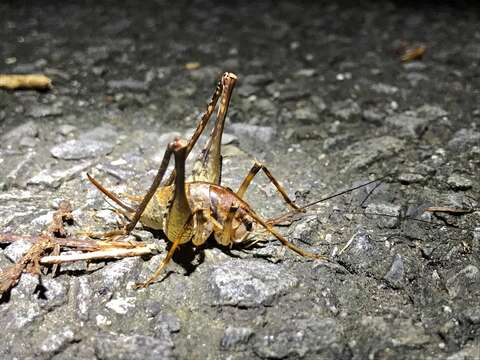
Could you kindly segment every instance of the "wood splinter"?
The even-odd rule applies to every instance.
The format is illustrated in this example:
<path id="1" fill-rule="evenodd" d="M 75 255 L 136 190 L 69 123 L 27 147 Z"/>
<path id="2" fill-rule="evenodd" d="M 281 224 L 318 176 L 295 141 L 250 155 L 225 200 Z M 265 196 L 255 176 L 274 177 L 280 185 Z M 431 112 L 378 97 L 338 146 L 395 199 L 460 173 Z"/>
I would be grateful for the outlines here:
<path id="1" fill-rule="evenodd" d="M 40 264 L 44 265 L 53 264 L 60 264 L 81 261 L 104 260 L 120 259 L 120 258 L 140 256 L 150 256 L 155 255 L 159 252 L 155 245 L 151 244 L 147 244 L 133 248 L 111 248 L 111 249 L 95 251 L 83 253 L 66 254 L 45 256 L 40 259 Z"/>
<path id="2" fill-rule="evenodd" d="M 48 90 L 52 88 L 52 80 L 48 77 L 42 74 L 28 74 L 24 75 L 18 74 L 0 74 L 0 88 L 11 90 Z"/>

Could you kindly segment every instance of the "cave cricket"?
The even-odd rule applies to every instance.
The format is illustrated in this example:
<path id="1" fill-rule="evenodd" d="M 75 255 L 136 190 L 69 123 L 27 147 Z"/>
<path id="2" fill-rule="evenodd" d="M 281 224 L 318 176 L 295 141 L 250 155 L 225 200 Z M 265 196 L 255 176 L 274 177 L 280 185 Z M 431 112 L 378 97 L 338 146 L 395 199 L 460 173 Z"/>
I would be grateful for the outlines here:
<path id="1" fill-rule="evenodd" d="M 138 221 L 151 229 L 162 230 L 167 238 L 172 244 L 166 256 L 154 274 L 146 282 L 136 285 L 141 288 L 147 286 L 156 280 L 170 261 L 178 246 L 191 241 L 195 247 L 202 245 L 212 234 L 217 243 L 224 246 L 249 243 L 254 229 L 260 227 L 267 231 L 285 246 L 302 256 L 317 259 L 326 259 L 325 257 L 306 251 L 290 242 L 273 227 L 275 221 L 265 220 L 255 212 L 243 198 L 246 191 L 256 174 L 262 170 L 275 187 L 286 203 L 294 211 L 299 212 L 304 211 L 291 200 L 281 185 L 264 165 L 255 162 L 236 192 L 221 185 L 222 158 L 221 153 L 221 142 L 227 113 L 233 90 L 238 76 L 228 72 L 223 74 L 209 103 L 206 110 L 190 140 L 176 139 L 168 145 L 158 172 L 145 197 L 129 197 L 140 202 L 136 210 L 125 204 L 88 174 L 89 180 L 104 194 L 122 208 L 122 213 L 131 221 L 122 228 L 102 235 L 107 237 L 128 235 L 135 227 Z M 216 107 L 218 100 L 220 102 L 213 130 L 205 147 L 195 162 L 192 174 L 192 181 L 186 181 L 185 168 L 185 161 L 207 124 Z M 162 183 L 169 161 L 174 156 L 174 169 L 166 181 Z"/>
<path id="2" fill-rule="evenodd" d="M 254 237 L 255 231 L 262 229 L 272 235 L 286 247 L 304 257 L 315 259 L 328 260 L 325 256 L 306 251 L 287 240 L 274 226 L 280 224 L 293 215 L 305 212 L 305 209 L 318 203 L 382 180 L 388 175 L 310 203 L 301 207 L 295 204 L 281 185 L 264 165 L 255 161 L 236 192 L 221 184 L 222 167 L 221 142 L 226 118 L 233 90 L 237 81 L 236 74 L 225 72 L 221 78 L 190 140 L 176 139 L 168 144 L 158 171 L 145 197 L 127 195 L 137 206 L 126 205 L 116 194 L 109 191 L 87 173 L 88 178 L 95 187 L 119 206 L 118 212 L 125 216 L 129 221 L 121 228 L 101 234 L 89 234 L 93 238 L 98 238 L 102 240 L 80 239 L 60 233 L 51 227 L 39 236 L 24 237 L 37 244 L 18 264 L 2 273 L 4 286 L 0 290 L 0 294 L 6 291 L 17 283 L 22 270 L 40 273 L 40 265 L 59 264 L 83 260 L 109 260 L 132 256 L 155 255 L 157 251 L 154 245 L 143 242 L 118 241 L 131 233 L 139 221 L 148 228 L 163 231 L 166 237 L 172 244 L 167 254 L 153 275 L 146 281 L 135 286 L 146 287 L 158 278 L 171 259 L 179 245 L 192 242 L 194 246 L 200 246 L 212 235 L 218 244 L 229 247 L 236 244 L 251 245 L 258 241 Z M 290 212 L 268 220 L 258 215 L 243 198 L 255 175 L 260 171 L 264 173 L 290 208 Z M 218 109 L 214 126 L 206 145 L 194 164 L 191 181 L 186 179 L 185 162 L 189 154 L 208 124 L 209 120 L 217 107 L 219 101 Z M 0 243 L 7 243 L 15 241 L 19 235 L 9 234 L 0 234 Z M 60 208 L 54 221 L 57 226 L 68 212 Z M 174 159 L 174 170 L 163 181 L 172 155 Z M 75 254 L 60 254 L 60 248 L 67 248 L 83 252 Z"/>

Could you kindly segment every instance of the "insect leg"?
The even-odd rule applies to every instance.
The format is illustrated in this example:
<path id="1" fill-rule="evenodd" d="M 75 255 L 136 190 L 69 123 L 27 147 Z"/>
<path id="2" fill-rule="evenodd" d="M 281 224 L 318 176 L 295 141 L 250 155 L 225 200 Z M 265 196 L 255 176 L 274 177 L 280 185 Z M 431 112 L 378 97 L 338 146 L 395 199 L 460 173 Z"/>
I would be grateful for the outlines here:
<path id="1" fill-rule="evenodd" d="M 238 209 L 239 208 L 232 205 L 229 209 L 224 223 L 223 228 L 219 235 L 218 235 L 218 231 L 215 235 L 216 241 L 225 246 L 232 245 L 232 241 L 231 241 L 233 229 L 233 221 L 235 214 Z"/>
<path id="2" fill-rule="evenodd" d="M 222 94 L 216 120 L 214 127 L 207 143 L 200 156 L 195 162 L 193 172 L 193 181 L 204 181 L 216 184 L 220 184 L 221 178 L 222 163 L 221 150 L 221 141 L 224 129 L 225 121 L 232 93 L 238 77 L 235 74 L 227 72 L 223 74 L 221 81 L 222 85 Z"/>
<path id="3" fill-rule="evenodd" d="M 174 153 L 176 174 L 175 181 L 175 188 L 173 198 L 168 207 L 168 212 L 166 222 L 165 233 L 169 240 L 175 240 L 181 233 L 182 235 L 181 243 L 189 241 L 193 235 L 193 226 L 191 224 L 185 229 L 192 216 L 192 212 L 188 201 L 185 186 L 185 166 L 187 143 L 185 140 L 178 139 L 169 145 Z"/>
<path id="4" fill-rule="evenodd" d="M 171 247 L 165 258 L 151 277 L 145 282 L 141 283 L 137 283 L 134 288 L 144 288 L 148 286 L 154 282 L 160 275 L 165 267 L 167 266 L 179 244 L 180 244 L 183 237 L 183 232 L 181 232 L 177 238 L 176 238 Z"/>
<path id="5" fill-rule="evenodd" d="M 223 84 L 223 76 L 218 82 L 215 91 L 207 105 L 207 107 L 200 120 L 191 138 L 188 142 L 186 153 L 187 158 L 198 139 L 206 127 L 209 120 L 214 111 L 219 98 L 222 94 Z M 170 175 L 166 181 L 164 185 L 170 185 L 174 182 L 175 176 L 175 169 Z"/>
<path id="6" fill-rule="evenodd" d="M 274 236 L 285 246 L 302 256 L 311 258 L 318 259 L 328 260 L 328 258 L 324 256 L 309 252 L 304 250 L 285 239 L 282 234 L 281 234 L 259 216 L 251 209 L 244 209 L 252 218 Z"/>
<path id="7" fill-rule="evenodd" d="M 87 177 L 92 184 L 101 192 L 110 199 L 122 208 L 132 213 L 136 211 L 135 210 L 129 206 L 123 203 L 116 194 L 113 193 L 108 190 L 99 182 L 89 174 L 87 172 Z"/>
<path id="8" fill-rule="evenodd" d="M 136 210 L 134 215 L 130 223 L 126 226 L 124 230 L 127 235 L 134 229 L 145 209 L 148 203 L 151 199 L 155 193 L 159 186 L 167 169 L 169 161 L 173 151 L 173 147 L 172 143 L 167 146 L 161 164 L 155 177 L 147 193 L 140 204 Z"/>
<path id="9" fill-rule="evenodd" d="M 171 247 L 167 255 L 163 260 L 154 273 L 146 282 L 136 284 L 134 288 L 144 288 L 148 286 L 154 282 L 161 274 L 170 261 L 179 245 L 182 243 L 185 237 L 185 233 L 191 234 L 192 221 L 197 213 L 192 213 L 189 217 L 187 221 L 182 228 L 173 242 Z"/>
<path id="10" fill-rule="evenodd" d="M 256 174 L 262 169 L 267 177 L 273 184 L 281 195 L 286 203 L 293 209 L 296 210 L 301 211 L 299 206 L 298 206 L 291 200 L 282 186 L 264 165 L 256 161 L 252 167 L 240 186 L 236 194 L 242 199 L 248 187 L 251 183 Z"/>

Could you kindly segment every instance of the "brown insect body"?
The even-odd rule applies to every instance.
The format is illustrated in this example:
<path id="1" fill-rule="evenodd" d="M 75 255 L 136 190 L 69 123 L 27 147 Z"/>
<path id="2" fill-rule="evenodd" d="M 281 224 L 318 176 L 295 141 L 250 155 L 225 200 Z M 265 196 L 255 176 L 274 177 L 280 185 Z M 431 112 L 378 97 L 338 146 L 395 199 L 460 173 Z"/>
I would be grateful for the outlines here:
<path id="1" fill-rule="evenodd" d="M 140 204 L 134 209 L 126 205 L 89 175 L 90 181 L 101 191 L 124 209 L 130 221 L 124 228 L 107 234 L 112 235 L 125 235 L 133 230 L 138 221 L 150 228 L 163 230 L 172 245 L 167 255 L 153 276 L 147 282 L 138 285 L 143 287 L 149 285 L 156 279 L 172 257 L 177 247 L 190 241 L 197 246 L 203 244 L 212 234 L 219 244 L 227 246 L 246 241 L 256 224 L 271 234 L 285 246 L 303 256 L 324 260 L 322 256 L 307 252 L 286 240 L 283 235 L 273 228 L 274 221 L 265 221 L 242 199 L 248 187 L 257 173 L 262 170 L 276 188 L 287 204 L 295 211 L 302 211 L 288 196 L 286 192 L 266 167 L 256 161 L 236 192 L 220 184 L 222 163 L 221 150 L 221 141 L 227 112 L 233 89 L 237 80 L 236 75 L 226 72 L 222 77 L 190 141 L 177 139 L 168 145 L 157 174 L 147 193 L 141 200 Z M 191 182 L 186 182 L 185 169 L 185 160 L 206 126 L 220 98 L 220 103 L 215 124 L 208 141 L 200 156 L 194 164 Z M 174 170 L 162 185 L 162 181 L 172 155 L 175 161 Z M 140 197 L 132 197 L 137 201 Z"/>
<path id="2" fill-rule="evenodd" d="M 185 184 L 185 191 L 187 195 L 187 199 L 192 213 L 203 212 L 203 219 L 204 233 L 201 239 L 204 241 L 213 233 L 217 242 L 225 246 L 243 242 L 248 234 L 253 230 L 254 221 L 248 214 L 246 210 L 250 207 L 230 189 L 219 185 L 205 182 L 191 182 Z M 167 186 L 158 189 L 151 201 L 148 204 L 140 219 L 143 225 L 156 230 L 163 230 L 169 239 L 173 241 L 171 236 L 168 236 L 168 205 L 171 203 L 174 192 L 174 186 Z M 231 243 L 224 243 L 223 236 L 223 227 L 226 221 L 231 207 L 236 208 L 232 222 Z M 196 246 L 201 245 L 200 239 L 194 242 Z M 185 238 L 184 242 L 189 241 Z"/>

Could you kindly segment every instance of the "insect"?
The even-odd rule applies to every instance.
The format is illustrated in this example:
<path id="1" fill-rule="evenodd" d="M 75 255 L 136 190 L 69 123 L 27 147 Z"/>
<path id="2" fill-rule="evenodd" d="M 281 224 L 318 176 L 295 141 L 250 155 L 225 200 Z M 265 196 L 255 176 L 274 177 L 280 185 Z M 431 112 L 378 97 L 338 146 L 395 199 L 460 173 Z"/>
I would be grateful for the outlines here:
<path id="1" fill-rule="evenodd" d="M 246 243 L 255 229 L 259 227 L 265 229 L 285 246 L 302 256 L 317 259 L 325 259 L 325 257 L 306 251 L 290 242 L 280 233 L 272 227 L 275 221 L 268 221 L 259 216 L 243 198 L 247 189 L 258 172 L 263 171 L 287 204 L 295 212 L 304 211 L 291 200 L 282 186 L 264 165 L 255 162 L 236 192 L 221 184 L 222 159 L 221 154 L 221 140 L 228 108 L 237 78 L 236 74 L 225 72 L 221 78 L 203 116 L 190 140 L 176 139 L 168 145 L 158 172 L 144 199 L 134 198 L 140 203 L 136 209 L 124 204 L 117 196 L 106 189 L 89 174 L 88 179 L 103 193 L 123 209 L 123 214 L 131 220 L 127 225 L 104 236 L 127 235 L 133 230 L 138 221 L 149 228 L 163 231 L 172 245 L 168 253 L 152 277 L 137 287 L 145 287 L 155 281 L 169 262 L 179 245 L 190 241 L 196 246 L 203 244 L 212 234 L 217 243 L 225 246 Z M 187 157 L 203 131 L 216 106 L 219 99 L 220 103 L 215 124 L 210 138 L 194 166 L 192 180 L 187 182 L 185 172 L 185 162 Z M 162 183 L 170 159 L 173 155 L 175 164 L 174 170 L 167 180 Z"/>

